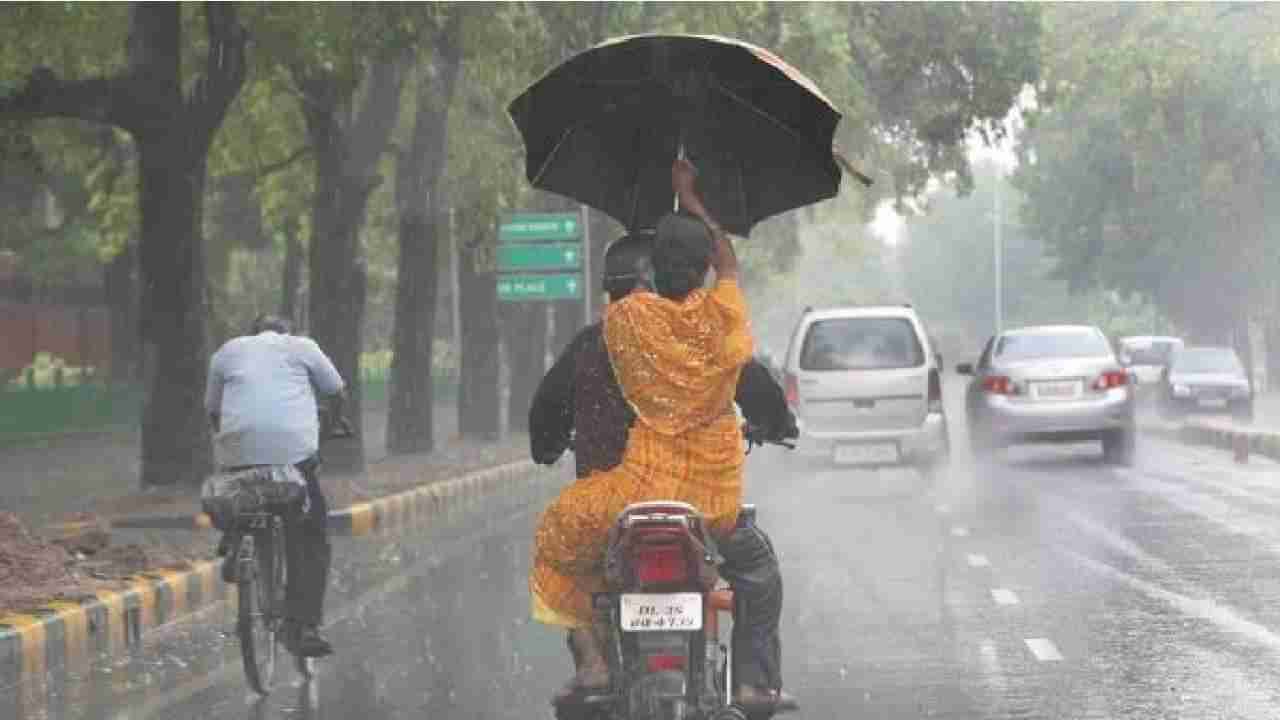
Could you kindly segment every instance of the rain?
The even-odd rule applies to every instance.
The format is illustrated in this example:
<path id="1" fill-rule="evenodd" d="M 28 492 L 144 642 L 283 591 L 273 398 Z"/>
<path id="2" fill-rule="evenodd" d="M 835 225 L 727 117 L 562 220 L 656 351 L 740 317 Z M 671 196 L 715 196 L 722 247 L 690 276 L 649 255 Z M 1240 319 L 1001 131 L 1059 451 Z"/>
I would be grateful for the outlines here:
<path id="1" fill-rule="evenodd" d="M 1280 710 L 1280 359 L 1279 228 L 1280 9 L 1266 3 L 638 2 L 205 3 L 2 3 L 0 17 L 0 719 L 419 718 L 602 720 L 817 718 L 1275 718 Z"/>

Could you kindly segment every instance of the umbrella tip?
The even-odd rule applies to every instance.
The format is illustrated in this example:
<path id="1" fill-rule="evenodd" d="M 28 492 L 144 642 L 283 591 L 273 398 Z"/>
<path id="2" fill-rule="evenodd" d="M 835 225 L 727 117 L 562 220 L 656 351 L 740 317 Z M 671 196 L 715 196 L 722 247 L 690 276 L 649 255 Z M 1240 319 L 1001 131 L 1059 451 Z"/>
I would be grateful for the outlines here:
<path id="1" fill-rule="evenodd" d="M 870 177 L 856 169 L 843 155 L 838 149 L 833 149 L 833 156 L 839 165 L 862 184 L 866 187 L 871 187 L 874 181 Z"/>

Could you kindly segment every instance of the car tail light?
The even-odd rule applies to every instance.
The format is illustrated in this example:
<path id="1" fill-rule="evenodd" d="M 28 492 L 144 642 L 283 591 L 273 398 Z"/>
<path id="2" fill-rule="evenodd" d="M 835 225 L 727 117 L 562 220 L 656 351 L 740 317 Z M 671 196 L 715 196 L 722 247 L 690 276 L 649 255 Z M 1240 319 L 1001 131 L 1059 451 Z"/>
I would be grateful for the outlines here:
<path id="1" fill-rule="evenodd" d="M 1126 386 L 1129 382 L 1129 378 L 1128 373 L 1121 371 L 1108 371 L 1103 373 L 1093 384 L 1094 390 L 1107 390 Z"/>
<path id="2" fill-rule="evenodd" d="M 796 376 L 789 372 L 785 374 L 785 397 L 787 404 L 793 408 L 797 407 L 799 402 L 799 397 L 798 382 Z"/>
<path id="3" fill-rule="evenodd" d="M 652 673 L 666 671 L 684 670 L 686 666 L 686 657 L 681 654 L 657 654 L 646 657 L 646 665 L 648 672 Z"/>
<path id="4" fill-rule="evenodd" d="M 638 547 L 633 556 L 633 565 L 637 579 L 642 585 L 665 584 L 683 582 L 688 579 L 688 563 L 683 547 L 676 544 L 664 544 Z"/>
<path id="5" fill-rule="evenodd" d="M 1000 395 L 1017 395 L 1019 391 L 1016 385 L 1009 377 L 1003 376 L 989 376 L 984 379 L 982 385 L 987 392 Z"/>

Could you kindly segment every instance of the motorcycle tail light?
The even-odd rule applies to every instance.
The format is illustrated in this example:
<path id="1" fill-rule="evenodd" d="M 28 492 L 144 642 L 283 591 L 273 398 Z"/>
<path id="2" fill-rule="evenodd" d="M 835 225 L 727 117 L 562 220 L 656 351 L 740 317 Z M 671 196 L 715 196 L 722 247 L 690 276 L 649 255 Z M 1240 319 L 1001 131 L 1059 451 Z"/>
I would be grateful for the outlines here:
<path id="1" fill-rule="evenodd" d="M 1094 382 L 1094 389 L 1099 390 L 1107 390 L 1126 386 L 1129 381 L 1128 373 L 1121 371 L 1106 371 Z"/>
<path id="2" fill-rule="evenodd" d="M 671 671 L 684 670 L 686 666 L 686 657 L 682 654 L 656 654 L 647 656 L 646 662 L 647 671 L 651 673 L 666 671 Z"/>
<path id="3" fill-rule="evenodd" d="M 687 559 L 683 548 L 676 544 L 663 544 L 661 545 L 641 546 L 637 548 L 633 557 L 633 563 L 637 580 L 644 585 L 670 584 L 686 581 L 689 576 Z"/>

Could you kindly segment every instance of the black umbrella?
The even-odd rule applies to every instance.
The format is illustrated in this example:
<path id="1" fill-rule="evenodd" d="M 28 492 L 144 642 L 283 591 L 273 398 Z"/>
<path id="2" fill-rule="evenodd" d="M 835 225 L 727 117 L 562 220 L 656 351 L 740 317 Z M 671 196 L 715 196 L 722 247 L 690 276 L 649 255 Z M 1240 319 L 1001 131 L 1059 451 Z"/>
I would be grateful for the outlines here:
<path id="1" fill-rule="evenodd" d="M 699 35 L 640 35 L 609 40 L 565 61 L 511 102 L 509 111 L 526 144 L 526 175 L 533 186 L 573 198 L 615 217 L 631 231 L 652 228 L 660 217 L 673 209 L 671 164 L 682 149 L 699 170 L 699 188 L 711 213 L 732 233 L 745 236 L 763 218 L 836 196 L 841 177 L 832 139 L 841 115 L 814 83 L 768 51 L 737 40 Z"/>

